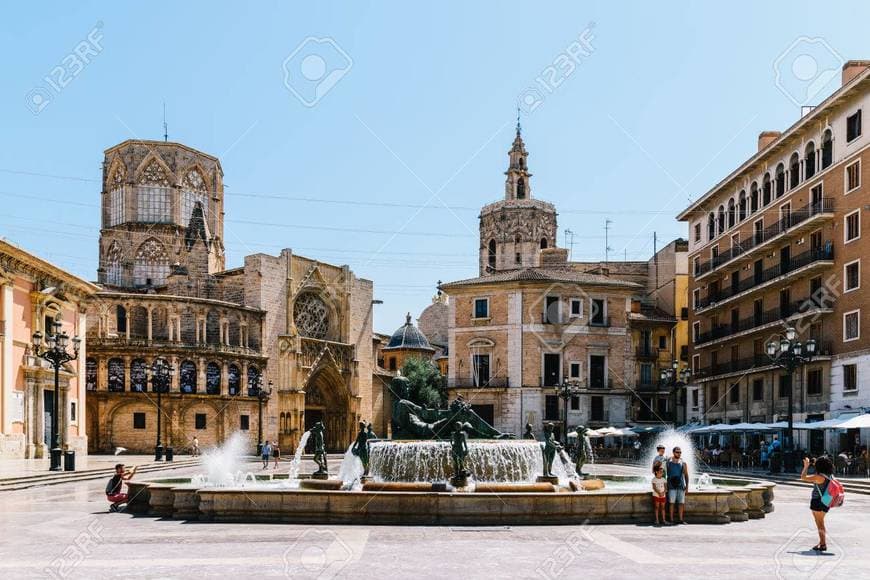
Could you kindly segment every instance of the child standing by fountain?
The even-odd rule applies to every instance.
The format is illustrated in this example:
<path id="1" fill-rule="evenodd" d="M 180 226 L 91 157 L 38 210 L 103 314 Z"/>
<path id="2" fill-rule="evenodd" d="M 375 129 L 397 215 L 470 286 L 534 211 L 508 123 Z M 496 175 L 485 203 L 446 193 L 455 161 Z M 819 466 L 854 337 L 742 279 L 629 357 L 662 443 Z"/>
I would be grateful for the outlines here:
<path id="1" fill-rule="evenodd" d="M 654 476 L 652 480 L 652 494 L 654 507 L 655 523 L 657 527 L 667 522 L 665 514 L 667 483 L 663 476 L 664 470 L 661 462 L 657 462 L 653 468 Z"/>

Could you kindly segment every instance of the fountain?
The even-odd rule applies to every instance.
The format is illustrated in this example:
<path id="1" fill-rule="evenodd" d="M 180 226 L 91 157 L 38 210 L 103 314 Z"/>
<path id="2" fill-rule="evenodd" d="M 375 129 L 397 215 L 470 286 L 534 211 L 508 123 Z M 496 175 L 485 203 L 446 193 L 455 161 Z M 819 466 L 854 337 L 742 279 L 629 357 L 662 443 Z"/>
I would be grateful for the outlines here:
<path id="1" fill-rule="evenodd" d="M 295 453 L 290 465 L 289 472 L 289 480 L 299 480 L 299 471 L 301 463 L 301 459 L 308 441 L 312 432 L 310 430 L 304 432 L 301 437 Z"/>

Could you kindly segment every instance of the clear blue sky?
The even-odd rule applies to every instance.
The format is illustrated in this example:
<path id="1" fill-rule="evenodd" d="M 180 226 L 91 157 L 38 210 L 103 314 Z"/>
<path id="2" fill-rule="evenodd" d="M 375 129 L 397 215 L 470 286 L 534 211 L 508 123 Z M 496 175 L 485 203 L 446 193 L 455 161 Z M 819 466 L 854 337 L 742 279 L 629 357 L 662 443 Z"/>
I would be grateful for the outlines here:
<path id="1" fill-rule="evenodd" d="M 866 29 L 870 7 L 845 4 L 728 2 L 679 9 L 659 3 L 570 2 L 535 5 L 526 2 L 346 3 L 150 3 L 19 3 L 3 6 L 4 81 L 0 101 L 0 234 L 88 279 L 96 278 L 101 151 L 127 138 L 162 138 L 162 101 L 166 102 L 170 138 L 220 157 L 225 171 L 228 267 L 240 265 L 244 254 L 290 249 L 326 261 L 350 264 L 359 276 L 374 279 L 377 299 L 375 328 L 388 333 L 429 303 L 436 281 L 471 277 L 477 272 L 477 208 L 501 197 L 517 99 L 533 86 L 545 99 L 522 119 L 536 196 L 557 204 L 561 245 L 565 227 L 575 231 L 574 259 L 603 259 L 605 218 L 611 219 L 611 257 L 648 258 L 654 230 L 663 241 L 687 234 L 673 216 L 755 150 L 758 131 L 785 128 L 797 119 L 800 110 L 777 86 L 773 63 L 801 37 L 826 39 L 813 45 L 815 60 L 825 66 L 839 58 L 870 58 Z M 341 78 L 311 108 L 285 88 L 283 63 L 307 37 L 331 38 L 353 62 L 342 77 L 345 56 L 334 51 L 325 64 Z M 570 75 L 546 71 L 591 24 L 593 51 Z M 69 63 L 63 76 L 53 71 L 96 27 L 100 52 L 81 70 Z M 289 64 L 318 79 L 317 61 L 303 58 L 330 45 L 305 45 Z M 794 91 L 794 56 L 786 55 L 783 85 Z M 44 77 L 73 79 L 58 93 Z M 838 77 L 817 93 L 816 103 L 839 83 Z M 311 99 L 311 82 L 300 87 L 302 98 Z"/>

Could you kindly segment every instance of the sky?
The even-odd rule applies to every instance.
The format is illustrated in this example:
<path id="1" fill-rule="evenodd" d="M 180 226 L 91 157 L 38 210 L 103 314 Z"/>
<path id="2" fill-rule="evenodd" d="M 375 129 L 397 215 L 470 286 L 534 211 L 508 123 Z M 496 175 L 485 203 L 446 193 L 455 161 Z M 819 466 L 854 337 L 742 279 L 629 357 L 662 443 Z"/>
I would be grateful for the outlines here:
<path id="1" fill-rule="evenodd" d="M 758 132 L 785 129 L 799 118 L 800 106 L 818 103 L 838 86 L 842 61 L 870 57 L 865 25 L 870 7 L 856 3 L 748 2 L 666 4 L 643 2 L 437 2 L 248 3 L 151 1 L 146 3 L 16 3 L 2 6 L 4 70 L 0 106 L 0 235 L 88 280 L 97 278 L 100 174 L 103 150 L 126 139 L 162 139 L 164 102 L 169 138 L 219 157 L 224 169 L 227 267 L 241 266 L 245 255 L 288 248 L 321 261 L 350 265 L 357 275 L 375 281 L 375 330 L 389 333 L 430 304 L 437 282 L 477 276 L 478 208 L 503 197 L 507 153 L 513 138 L 518 103 L 530 163 L 532 196 L 555 203 L 559 212 L 559 243 L 577 260 L 604 260 L 606 219 L 610 259 L 648 259 L 653 252 L 653 233 L 661 244 L 688 233 L 673 217 L 755 152 Z"/>

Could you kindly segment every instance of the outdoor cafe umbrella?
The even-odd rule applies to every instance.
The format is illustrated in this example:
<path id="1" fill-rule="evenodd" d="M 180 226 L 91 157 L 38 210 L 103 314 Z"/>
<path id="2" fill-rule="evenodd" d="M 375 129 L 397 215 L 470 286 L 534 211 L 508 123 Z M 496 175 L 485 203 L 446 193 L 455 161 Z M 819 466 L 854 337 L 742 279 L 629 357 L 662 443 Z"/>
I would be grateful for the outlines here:
<path id="1" fill-rule="evenodd" d="M 863 414 L 844 421 L 836 425 L 834 428 L 841 429 L 857 429 L 870 428 L 870 414 Z"/>

